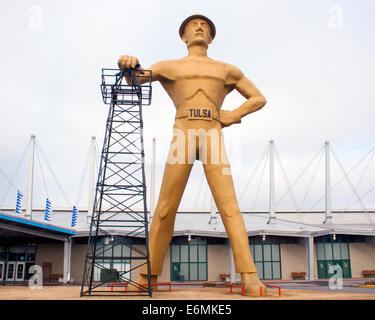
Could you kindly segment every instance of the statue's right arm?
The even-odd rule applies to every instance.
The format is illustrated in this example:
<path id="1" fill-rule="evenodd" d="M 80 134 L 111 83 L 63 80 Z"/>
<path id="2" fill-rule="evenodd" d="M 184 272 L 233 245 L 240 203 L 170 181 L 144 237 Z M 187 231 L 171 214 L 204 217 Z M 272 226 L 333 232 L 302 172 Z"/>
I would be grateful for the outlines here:
<path id="1" fill-rule="evenodd" d="M 139 60 L 135 57 L 134 56 L 122 55 L 118 60 L 118 65 L 120 70 L 122 70 L 128 68 L 134 68 L 138 65 L 140 65 Z M 151 81 L 158 81 L 162 79 L 161 74 L 161 63 L 155 63 L 154 65 L 147 69 L 146 69 L 139 67 L 137 68 L 141 73 L 142 75 L 142 70 L 151 70 Z M 147 77 L 141 77 L 141 84 L 144 83 L 148 82 L 149 78 Z M 131 79 L 125 76 L 126 79 L 129 85 L 130 80 Z"/>

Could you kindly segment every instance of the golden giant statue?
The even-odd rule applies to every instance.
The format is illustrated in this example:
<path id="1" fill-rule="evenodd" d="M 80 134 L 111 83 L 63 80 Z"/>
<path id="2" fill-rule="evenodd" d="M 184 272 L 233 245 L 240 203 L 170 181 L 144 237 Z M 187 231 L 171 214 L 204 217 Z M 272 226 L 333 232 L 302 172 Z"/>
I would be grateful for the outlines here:
<path id="1" fill-rule="evenodd" d="M 201 160 L 207 180 L 217 207 L 219 211 L 232 247 L 236 272 L 241 273 L 241 281 L 246 295 L 259 296 L 261 286 L 263 296 L 267 288 L 260 282 L 250 251 L 248 238 L 243 219 L 238 204 L 222 135 L 222 128 L 241 122 L 241 118 L 262 108 L 266 103 L 266 99 L 249 79 L 235 66 L 211 59 L 207 55 L 208 48 L 215 36 L 216 30 L 214 23 L 208 18 L 202 15 L 192 15 L 183 21 L 179 29 L 180 37 L 187 44 L 188 55 L 181 59 L 162 61 L 154 64 L 150 69 L 152 73 L 152 81 L 159 81 L 171 98 L 176 108 L 176 119 L 173 128 L 174 132 L 164 173 L 158 201 L 150 228 L 149 237 L 151 276 L 152 283 L 157 283 L 157 277 L 161 274 L 164 258 L 173 234 L 175 217 L 190 173 L 195 160 Z M 232 111 L 221 109 L 224 98 L 233 90 L 237 90 L 246 100 L 242 105 Z M 137 67 L 139 62 L 136 57 L 124 55 L 119 58 L 118 63 L 120 69 Z M 139 283 L 147 283 L 147 269 L 145 265 L 140 272 Z"/>

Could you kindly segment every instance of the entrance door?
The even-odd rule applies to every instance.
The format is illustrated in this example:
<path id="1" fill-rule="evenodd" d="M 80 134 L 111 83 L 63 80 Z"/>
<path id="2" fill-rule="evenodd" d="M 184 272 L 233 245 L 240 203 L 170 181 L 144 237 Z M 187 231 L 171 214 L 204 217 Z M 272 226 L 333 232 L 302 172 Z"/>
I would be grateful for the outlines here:
<path id="1" fill-rule="evenodd" d="M 15 277 L 15 272 L 16 262 L 8 262 L 7 265 L 6 277 L 6 281 L 13 281 Z"/>
<path id="2" fill-rule="evenodd" d="M 1 261 L 0 264 L 0 281 L 3 281 L 4 280 L 5 266 L 5 262 Z"/>
<path id="3" fill-rule="evenodd" d="M 15 279 L 17 281 L 23 281 L 25 276 L 25 262 L 17 262 L 16 266 Z"/>
<path id="4" fill-rule="evenodd" d="M 318 261 L 318 278 L 321 279 L 326 278 L 327 271 L 326 270 L 326 265 L 324 261 Z"/>
<path id="5" fill-rule="evenodd" d="M 327 279 L 331 277 L 335 274 L 337 274 L 337 272 L 335 269 L 331 269 L 332 270 L 334 270 L 334 273 L 330 272 L 330 269 L 331 266 L 337 266 L 341 268 L 342 272 L 342 278 L 351 278 L 351 274 L 350 261 L 348 260 L 318 260 L 318 275 L 319 279 Z"/>
<path id="6" fill-rule="evenodd" d="M 343 276 L 343 278 L 350 278 L 352 277 L 351 274 L 350 260 L 342 260 Z"/>
<path id="7" fill-rule="evenodd" d="M 342 274 L 342 278 L 351 278 L 351 271 L 350 264 L 348 260 L 335 260 L 334 259 L 333 264 L 339 266 L 341 268 Z"/>
<path id="8" fill-rule="evenodd" d="M 171 281 L 179 281 L 180 269 L 180 263 L 178 262 L 172 262 L 171 264 L 172 272 L 171 277 Z"/>
<path id="9" fill-rule="evenodd" d="M 52 263 L 48 262 L 43 262 L 42 266 L 43 278 L 43 283 L 47 283 L 51 281 L 52 267 Z"/>

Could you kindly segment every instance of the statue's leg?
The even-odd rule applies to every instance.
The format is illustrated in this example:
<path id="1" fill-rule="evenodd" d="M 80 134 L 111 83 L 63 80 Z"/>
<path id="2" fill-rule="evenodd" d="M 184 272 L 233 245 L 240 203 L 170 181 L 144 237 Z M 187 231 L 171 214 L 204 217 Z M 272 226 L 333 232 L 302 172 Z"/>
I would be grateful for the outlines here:
<path id="1" fill-rule="evenodd" d="M 232 247 L 236 271 L 240 273 L 249 272 L 256 272 L 256 268 L 251 256 L 248 238 L 246 230 L 242 216 L 238 206 L 233 184 L 232 176 L 228 174 L 223 175 L 222 172 L 223 167 L 219 165 L 206 164 L 204 167 L 205 174 L 217 207 L 220 213 L 224 226 L 226 230 Z"/>
<path id="2" fill-rule="evenodd" d="M 205 174 L 217 207 L 219 211 L 230 241 L 233 253 L 236 272 L 241 273 L 241 281 L 245 288 L 245 295 L 259 296 L 260 292 L 260 287 L 262 287 L 262 295 L 266 294 L 266 287 L 260 281 L 258 277 L 256 268 L 251 255 L 249 244 L 248 237 L 242 216 L 238 204 L 228 161 L 227 161 L 225 148 L 223 143 L 221 143 L 221 155 L 219 163 L 211 163 L 209 158 L 204 167 Z"/>
<path id="3" fill-rule="evenodd" d="M 193 164 L 170 164 L 166 163 L 165 169 L 157 205 L 153 216 L 149 234 L 149 247 L 152 282 L 156 282 L 158 277 L 162 272 L 163 262 L 171 240 L 174 230 L 174 224 L 176 213 L 182 197 Z M 141 282 L 146 282 L 147 274 L 147 267 L 145 264 L 141 270 Z"/>
<path id="4" fill-rule="evenodd" d="M 189 157 L 187 138 L 188 137 L 187 130 L 183 125 L 185 121 L 181 120 L 176 121 L 174 128 L 174 136 L 171 143 L 167 160 L 164 171 L 162 183 L 156 208 L 153 216 L 149 233 L 149 243 L 150 265 L 151 283 L 157 282 L 157 277 L 161 275 L 165 256 L 174 231 L 175 216 L 185 189 L 194 161 L 188 161 Z M 148 275 L 147 265 L 141 267 L 139 283 L 147 283 L 147 273 Z M 194 146 L 189 148 L 194 150 Z"/>

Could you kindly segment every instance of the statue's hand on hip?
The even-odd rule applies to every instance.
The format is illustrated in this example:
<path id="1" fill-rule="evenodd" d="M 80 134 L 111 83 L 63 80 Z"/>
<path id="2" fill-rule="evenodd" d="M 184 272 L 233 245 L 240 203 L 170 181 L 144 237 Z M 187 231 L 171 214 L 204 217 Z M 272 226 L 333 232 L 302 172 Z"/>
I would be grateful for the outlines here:
<path id="1" fill-rule="evenodd" d="M 122 55 L 118 60 L 118 65 L 120 70 L 132 68 L 136 68 L 137 64 L 139 67 L 139 61 L 136 57 L 127 55 Z"/>
<path id="2" fill-rule="evenodd" d="M 222 125 L 222 127 L 227 127 L 233 124 L 242 122 L 241 121 L 241 115 L 235 110 L 231 111 L 227 110 L 220 110 L 219 113 L 220 117 L 220 121 Z"/>

